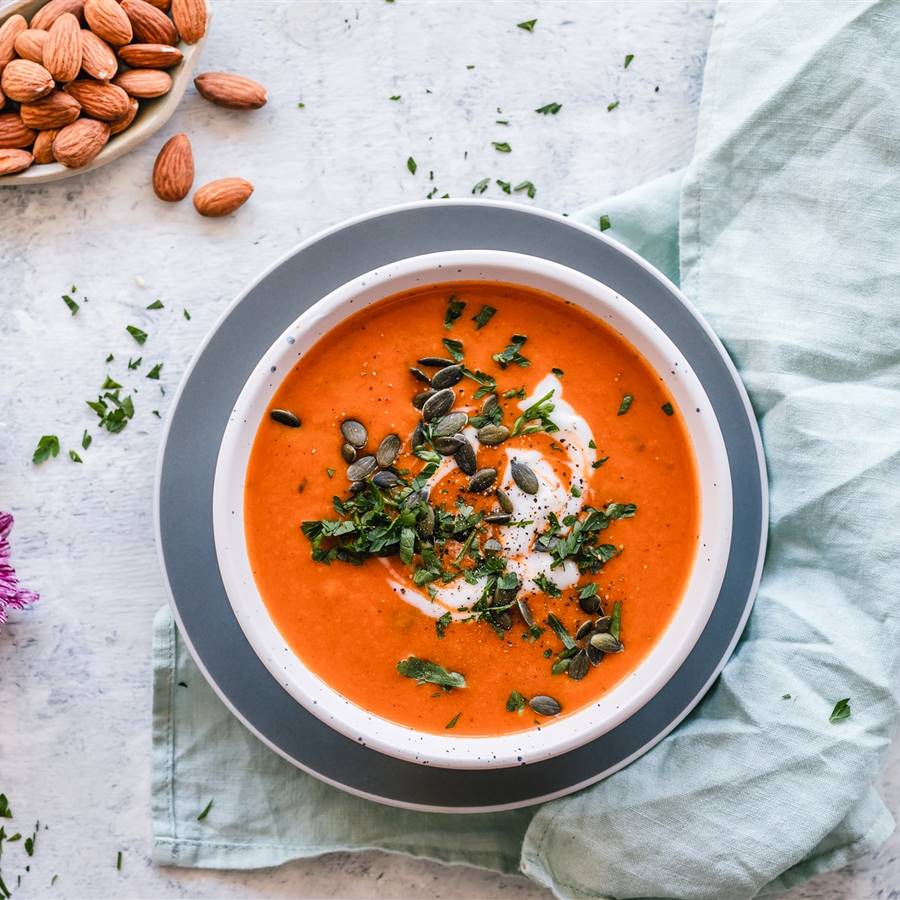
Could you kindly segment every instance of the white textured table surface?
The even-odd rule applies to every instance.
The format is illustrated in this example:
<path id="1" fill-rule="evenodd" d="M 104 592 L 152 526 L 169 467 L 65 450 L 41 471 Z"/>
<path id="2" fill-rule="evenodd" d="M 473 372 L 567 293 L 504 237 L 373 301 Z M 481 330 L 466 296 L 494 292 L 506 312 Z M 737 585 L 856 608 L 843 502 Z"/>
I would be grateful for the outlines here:
<path id="1" fill-rule="evenodd" d="M 370 853 L 332 856 L 252 873 L 157 869 L 150 861 L 149 779 L 150 625 L 164 595 L 152 537 L 152 480 L 159 438 L 173 388 L 202 337 L 234 294 L 254 275 L 315 231 L 365 210 L 438 192 L 464 197 L 481 178 L 534 181 L 537 205 L 565 212 L 683 165 L 691 154 L 705 51 L 714 9 L 712 2 L 646 2 L 419 0 L 335 2 L 219 0 L 200 70 L 231 69 L 255 77 L 270 88 L 270 104 L 258 113 L 240 114 L 214 108 L 190 91 L 169 127 L 134 154 L 90 175 L 42 188 L 0 190 L 0 507 L 15 511 L 14 553 L 23 580 L 44 595 L 32 612 L 16 615 L 0 638 L 0 780 L 23 831 L 37 818 L 50 827 L 41 833 L 29 873 L 21 844 L 6 846 L 2 873 L 17 897 L 547 897 L 524 879 Z M 203 221 L 188 204 L 162 205 L 148 187 L 153 158 L 164 138 L 183 129 L 193 139 L 199 183 L 221 176 L 242 176 L 254 182 L 257 192 L 235 218 Z M 792 899 L 898 897 L 900 841 L 893 839 L 876 857 L 792 891 Z M 136 390 L 136 418 L 120 435 L 96 434 L 85 400 L 95 397 L 106 373 Z M 61 436 L 62 456 L 37 468 L 29 462 L 37 440 L 45 432 Z M 96 435 L 80 466 L 65 458 L 87 427 Z M 885 789 L 891 808 L 900 807 L 900 787 L 889 766 Z M 74 284 L 82 309 L 72 318 L 60 297 Z M 564 104 L 558 116 L 539 116 L 532 110 L 551 101 Z M 131 323 L 150 333 L 139 348 L 124 330 Z M 159 384 L 142 377 L 158 361 L 164 363 Z M 511 154 L 496 153 L 490 141 L 509 141 Z M 534 34 L 514 27 L 537 16 Z M 145 362 L 131 373 L 125 362 L 140 354 Z M 415 177 L 405 167 L 410 154 L 419 162 Z M 627 52 L 636 56 L 627 72 L 621 65 Z M 504 198 L 494 184 L 484 196 Z M 144 309 L 160 297 L 164 310 Z"/>

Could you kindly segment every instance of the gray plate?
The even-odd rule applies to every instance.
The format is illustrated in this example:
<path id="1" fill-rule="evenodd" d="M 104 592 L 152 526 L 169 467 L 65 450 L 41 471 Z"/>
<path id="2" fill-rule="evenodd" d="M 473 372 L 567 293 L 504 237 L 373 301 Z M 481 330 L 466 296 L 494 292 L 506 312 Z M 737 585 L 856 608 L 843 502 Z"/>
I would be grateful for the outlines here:
<path id="1" fill-rule="evenodd" d="M 309 773 L 347 791 L 388 804 L 433 811 L 476 812 L 528 805 L 569 793 L 606 776 L 639 756 L 664 736 L 695 706 L 721 670 L 743 630 L 758 584 L 765 547 L 767 504 L 765 468 L 759 435 L 746 393 L 728 356 L 708 326 L 667 279 L 634 254 L 595 231 L 555 215 L 505 203 L 465 200 L 414 203 L 376 212 L 316 236 L 291 253 L 234 302 L 215 327 L 185 373 L 168 420 L 157 476 L 157 536 L 174 612 L 192 655 L 217 693 L 238 718 L 277 753 Z M 247 377 L 274 340 L 301 312 L 347 280 L 392 261 L 435 251 L 468 248 L 509 250 L 549 259 L 595 277 L 631 301 L 660 326 L 684 354 L 708 392 L 726 444 L 732 480 L 735 515 L 728 564 L 716 607 L 695 648 L 670 682 L 628 721 L 587 745 L 545 762 L 501 770 L 448 770 L 414 764 L 380 754 L 337 733 L 296 703 L 264 667 L 243 635 L 232 612 L 218 571 L 211 518 L 214 469 L 225 424 Z"/>

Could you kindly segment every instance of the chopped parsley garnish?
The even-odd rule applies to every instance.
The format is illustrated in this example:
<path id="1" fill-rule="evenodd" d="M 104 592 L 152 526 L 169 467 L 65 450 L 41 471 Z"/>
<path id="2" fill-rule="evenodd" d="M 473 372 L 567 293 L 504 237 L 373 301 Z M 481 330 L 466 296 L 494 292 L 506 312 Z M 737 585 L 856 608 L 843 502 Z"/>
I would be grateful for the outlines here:
<path id="1" fill-rule="evenodd" d="M 135 370 L 141 365 L 142 361 L 142 357 L 140 356 L 134 359 L 129 358 L 128 365 L 128 370 Z M 115 387 L 121 387 L 121 385 L 112 385 Z M 104 387 L 108 387 L 105 384 Z"/>
<path id="2" fill-rule="evenodd" d="M 449 329 L 453 324 L 457 320 L 462 316 L 466 303 L 457 299 L 455 295 L 451 295 L 448 300 L 444 318 L 444 326 Z"/>
<path id="3" fill-rule="evenodd" d="M 442 615 L 436 620 L 435 624 L 437 637 L 441 639 L 445 636 L 446 630 L 452 622 L 452 614 L 448 611 Z"/>
<path id="4" fill-rule="evenodd" d="M 489 322 L 496 312 L 496 309 L 488 305 L 483 305 L 479 312 L 471 319 L 475 322 L 476 330 L 479 330 L 489 323 Z"/>
<path id="5" fill-rule="evenodd" d="M 500 179 L 496 179 L 496 183 L 501 189 L 504 193 L 511 194 L 511 183 Z"/>
<path id="6" fill-rule="evenodd" d="M 792 698 L 792 696 L 790 693 L 786 693 L 782 695 L 782 699 L 784 700 L 788 700 Z"/>
<path id="7" fill-rule="evenodd" d="M 609 229 L 611 226 L 610 217 L 606 214 L 602 214 L 599 219 L 599 223 L 600 231 L 603 232 Z"/>
<path id="8" fill-rule="evenodd" d="M 42 435 L 33 453 L 32 460 L 33 464 L 40 464 L 52 457 L 57 457 L 60 451 L 60 445 L 58 435 Z"/>
<path id="9" fill-rule="evenodd" d="M 473 371 L 465 368 L 463 371 L 464 376 L 476 381 L 480 385 L 473 395 L 473 399 L 477 400 L 493 392 L 496 388 L 496 380 L 491 376 L 479 370 Z"/>
<path id="10" fill-rule="evenodd" d="M 577 646 L 574 639 L 556 615 L 550 613 L 547 618 L 547 623 L 562 643 L 567 650 L 571 650 Z"/>
<path id="11" fill-rule="evenodd" d="M 304 109 L 306 105 L 304 102 L 300 101 L 297 104 L 297 108 L 300 109 Z"/>
<path id="12" fill-rule="evenodd" d="M 591 439 L 590 439 L 588 443 L 588 447 L 591 449 L 596 449 L 596 444 L 593 438 Z"/>
<path id="13" fill-rule="evenodd" d="M 0 818 L 13 818 L 13 816 L 6 793 L 0 793 Z"/>
<path id="14" fill-rule="evenodd" d="M 630 394 L 625 394 L 622 398 L 617 413 L 618 417 L 627 413 L 631 407 L 633 402 L 633 396 Z"/>
<path id="15" fill-rule="evenodd" d="M 68 294 L 61 295 L 63 300 L 73 316 L 79 311 L 80 305 Z"/>
<path id="16" fill-rule="evenodd" d="M 533 32 L 536 24 L 538 20 L 536 18 L 518 23 L 517 22 L 517 27 L 521 29 L 525 30 L 529 32 Z"/>
<path id="17" fill-rule="evenodd" d="M 483 194 L 487 189 L 490 183 L 490 178 L 484 178 L 474 185 L 472 189 L 472 194 Z"/>
<path id="18" fill-rule="evenodd" d="M 101 387 L 102 390 L 113 390 L 118 389 L 123 386 L 114 380 L 108 375 Z"/>
<path id="19" fill-rule="evenodd" d="M 597 583 L 593 582 L 589 582 L 586 584 L 581 586 L 578 591 L 578 595 L 579 599 L 588 599 L 597 595 L 598 591 Z"/>
<path id="20" fill-rule="evenodd" d="M 116 865 L 116 869 L 120 871 L 122 870 L 123 862 L 123 853 L 121 850 L 117 852 Z"/>
<path id="21" fill-rule="evenodd" d="M 453 360 L 458 363 L 463 360 L 463 341 L 447 338 L 441 340 L 443 345 L 444 346 Z"/>
<path id="22" fill-rule="evenodd" d="M 392 95 L 389 99 L 392 101 L 398 101 L 401 99 L 401 95 Z"/>
<path id="23" fill-rule="evenodd" d="M 535 109 L 535 112 L 545 115 L 555 115 L 560 111 L 562 104 L 556 102 L 552 102 Z"/>
<path id="24" fill-rule="evenodd" d="M 608 113 L 612 111 L 618 107 L 620 103 L 621 102 L 617 100 L 608 104 L 607 109 Z"/>
<path id="25" fill-rule="evenodd" d="M 183 315 L 185 319 L 189 321 L 191 319 L 191 315 L 187 309 L 183 309 Z"/>
<path id="26" fill-rule="evenodd" d="M 608 455 L 595 461 L 591 464 L 592 468 L 597 469 L 601 467 L 609 459 Z"/>
<path id="27" fill-rule="evenodd" d="M 503 120 L 497 119 L 499 120 L 495 120 L 495 124 L 503 125 L 504 126 L 508 126 L 509 124 L 509 120 Z"/>
<path id="28" fill-rule="evenodd" d="M 437 664 L 411 656 L 397 663 L 397 670 L 404 677 L 416 680 L 420 684 L 429 683 L 450 689 L 457 688 L 466 688 L 465 678 L 460 673 L 452 672 Z"/>
<path id="29" fill-rule="evenodd" d="M 555 407 L 551 400 L 555 391 L 551 390 L 528 407 L 522 413 L 516 420 L 510 436 L 533 434 L 541 431 L 551 434 L 559 430 L 557 425 L 549 418 Z"/>
<path id="30" fill-rule="evenodd" d="M 527 367 L 531 365 L 530 360 L 521 355 L 520 351 L 527 340 L 527 336 L 519 334 L 514 334 L 510 339 L 510 343 L 500 352 L 492 355 L 492 359 L 499 365 L 501 369 L 506 369 L 508 365 L 512 363 L 521 367 Z"/>
<path id="31" fill-rule="evenodd" d="M 406 163 L 407 168 L 411 174 L 416 174 L 417 168 L 417 164 L 414 158 L 410 155 Z"/>
<path id="32" fill-rule="evenodd" d="M 70 460 L 74 463 L 83 463 L 83 461 L 79 454 L 73 449 L 69 449 L 68 453 Z"/>
<path id="33" fill-rule="evenodd" d="M 576 485 L 571 485 L 571 493 L 573 497 L 580 498 L 583 493 L 581 488 Z"/>
<path id="34" fill-rule="evenodd" d="M 150 304 L 145 308 L 148 310 L 154 310 L 163 309 L 164 305 L 160 299 L 156 299 Z"/>
<path id="35" fill-rule="evenodd" d="M 332 479 L 334 475 L 336 470 L 332 468 L 326 468 L 326 473 L 329 479 Z"/>
<path id="36" fill-rule="evenodd" d="M 506 707 L 507 711 L 512 712 L 522 713 L 527 703 L 526 699 L 520 692 L 513 690 L 506 702 Z"/>
<path id="37" fill-rule="evenodd" d="M 536 196 L 536 189 L 534 185 L 530 180 L 521 182 L 513 188 L 514 192 L 519 192 L 523 190 L 527 191 L 527 196 L 532 199 Z"/>
<path id="38" fill-rule="evenodd" d="M 461 712 L 455 715 L 447 724 L 444 729 L 451 729 L 455 727 L 461 716 Z"/>
<path id="39" fill-rule="evenodd" d="M 556 584 L 544 573 L 541 573 L 533 579 L 534 584 L 549 597 L 556 598 L 562 596 L 562 592 Z"/>
<path id="40" fill-rule="evenodd" d="M 505 390 L 502 395 L 504 399 L 524 399 L 526 395 L 525 389 L 523 386 L 518 388 Z"/>
<path id="41" fill-rule="evenodd" d="M 466 67 L 467 70 L 471 70 L 475 69 L 476 66 L 473 64 L 467 64 Z"/>
<path id="42" fill-rule="evenodd" d="M 214 799 L 211 799 L 206 806 L 197 817 L 197 821 L 201 821 L 205 820 L 212 808 L 214 803 Z"/>
<path id="43" fill-rule="evenodd" d="M 850 699 L 849 697 L 838 700 L 829 717 L 829 721 L 833 724 L 848 718 L 851 716 Z"/>
<path id="44" fill-rule="evenodd" d="M 567 559 L 573 559 L 581 573 L 596 573 L 621 552 L 612 544 L 598 544 L 600 533 L 617 519 L 634 517 L 637 507 L 631 503 L 611 503 L 601 510 L 588 506 L 583 507 L 579 516 L 567 516 L 561 524 L 551 513 L 548 529 L 537 537 L 534 548 L 538 552 L 548 553 L 552 556 L 551 569 L 559 568 Z M 562 535 L 562 525 L 569 528 L 568 533 Z"/>
<path id="45" fill-rule="evenodd" d="M 661 410 L 668 416 L 672 416 L 674 413 L 674 408 L 670 402 L 667 402 L 662 405 Z"/>
<path id="46" fill-rule="evenodd" d="M 111 353 L 109 353 L 105 360 L 106 363 L 112 362 L 114 359 L 114 355 Z"/>
<path id="47" fill-rule="evenodd" d="M 491 142 L 492 146 L 499 152 L 506 153 L 510 153 L 512 149 L 508 142 Z"/>
<path id="48" fill-rule="evenodd" d="M 139 345 L 143 345 L 148 337 L 147 333 L 137 327 L 132 325 L 126 326 L 126 330 L 134 339 Z"/>
<path id="49" fill-rule="evenodd" d="M 147 373 L 146 377 L 150 379 L 159 380 L 161 370 L 163 366 L 163 363 L 158 363 Z"/>
<path id="50" fill-rule="evenodd" d="M 627 69 L 633 60 L 635 55 L 630 53 L 625 56 L 623 69 Z"/>

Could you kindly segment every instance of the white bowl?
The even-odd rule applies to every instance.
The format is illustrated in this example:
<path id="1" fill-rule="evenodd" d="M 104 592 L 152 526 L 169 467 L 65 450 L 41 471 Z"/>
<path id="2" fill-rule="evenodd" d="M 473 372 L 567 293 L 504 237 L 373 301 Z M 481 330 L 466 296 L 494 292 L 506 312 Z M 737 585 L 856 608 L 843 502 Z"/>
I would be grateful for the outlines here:
<path id="1" fill-rule="evenodd" d="M 217 556 L 223 582 L 238 623 L 263 664 L 299 703 L 334 729 L 381 752 L 413 762 L 453 768 L 505 767 L 547 759 L 594 740 L 630 717 L 665 685 L 693 649 L 714 607 L 724 577 L 732 526 L 732 491 L 726 450 L 714 412 L 702 385 L 674 344 L 647 316 L 608 287 L 576 271 L 543 259 L 502 251 L 464 250 L 437 253 L 401 260 L 365 274 L 336 289 L 301 315 L 275 342 L 248 378 L 225 428 L 216 467 L 213 497 L 213 523 Z M 388 296 L 416 286 L 458 280 L 481 280 L 521 284 L 563 297 L 607 322 L 640 352 L 660 375 L 684 416 L 696 458 L 701 495 L 701 526 L 696 558 L 683 599 L 659 641 L 637 668 L 595 702 L 572 714 L 529 731 L 490 737 L 453 736 L 424 733 L 379 717 L 343 697 L 303 664 L 283 639 L 261 599 L 251 571 L 244 532 L 243 494 L 246 470 L 255 434 L 281 379 L 272 379 L 272 371 L 288 372 L 307 349 L 349 315 Z"/>
<path id="2" fill-rule="evenodd" d="M 195 44 L 189 45 L 181 41 L 177 45 L 183 55 L 182 61 L 176 66 L 167 70 L 172 79 L 172 87 L 168 93 L 158 98 L 139 100 L 139 109 L 131 125 L 119 134 L 112 136 L 98 155 L 85 166 L 78 168 L 69 168 L 57 163 L 40 165 L 34 164 L 22 172 L 9 175 L 0 176 L 0 186 L 40 184 L 73 177 L 98 168 L 117 159 L 138 146 L 159 130 L 173 115 L 188 85 L 209 32 L 209 23 L 206 34 Z M 28 21 L 49 0 L 18 0 L 0 9 L 0 24 L 13 15 L 21 13 Z M 211 16 L 211 11 L 207 2 L 208 23 Z M 0 112 L 8 112 L 9 104 Z"/>

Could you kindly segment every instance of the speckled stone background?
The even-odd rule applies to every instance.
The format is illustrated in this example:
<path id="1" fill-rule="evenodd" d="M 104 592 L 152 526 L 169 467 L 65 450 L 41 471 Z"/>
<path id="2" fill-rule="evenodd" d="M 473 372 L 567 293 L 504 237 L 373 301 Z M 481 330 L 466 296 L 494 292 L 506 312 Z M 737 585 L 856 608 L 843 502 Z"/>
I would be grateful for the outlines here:
<path id="1" fill-rule="evenodd" d="M 524 879 L 377 854 L 337 855 L 258 872 L 213 872 L 155 868 L 150 861 L 149 777 L 150 627 L 164 594 L 152 538 L 152 483 L 159 438 L 173 389 L 202 337 L 242 285 L 302 239 L 353 214 L 430 193 L 466 196 L 481 178 L 535 182 L 538 196 L 510 198 L 564 212 L 682 166 L 690 158 L 713 2 L 416 0 L 339 2 L 284 0 L 216 0 L 212 32 L 199 69 L 233 69 L 266 83 L 271 102 L 260 112 L 242 114 L 211 107 L 190 90 L 169 127 L 133 154 L 87 176 L 40 188 L 0 188 L 0 507 L 15 511 L 14 551 L 21 574 L 44 598 L 32 612 L 16 615 L 0 638 L 0 789 L 9 795 L 21 831 L 43 822 L 34 858 L 26 860 L 21 843 L 6 846 L 1 866 L 15 897 L 285 897 L 536 898 L 549 896 Z M 148 187 L 154 155 L 166 137 L 183 129 L 194 142 L 198 183 L 222 176 L 243 176 L 257 186 L 252 200 L 232 219 L 203 221 L 187 203 L 161 204 Z M 900 897 L 900 840 L 894 839 L 874 857 L 790 892 L 791 900 Z M 137 413 L 120 435 L 98 434 L 87 406 L 108 373 L 134 393 Z M 45 432 L 61 436 L 62 456 L 37 468 L 29 461 L 37 439 Z M 900 807 L 897 758 L 883 776 L 891 808 Z M 96 435 L 80 466 L 67 460 L 86 427 Z M 73 318 L 60 298 L 74 283 L 82 309 Z M 564 105 L 557 116 L 538 116 L 533 109 L 554 100 Z M 124 330 L 131 323 L 150 334 L 140 348 Z M 159 384 L 143 377 L 156 362 L 164 363 Z M 490 141 L 509 141 L 512 153 L 497 153 Z M 514 27 L 536 16 L 534 34 Z M 141 368 L 128 372 L 128 357 L 143 356 Z M 410 154 L 419 162 L 415 177 L 405 167 Z M 485 197 L 506 197 L 493 182 Z M 636 56 L 627 72 L 622 65 L 626 52 Z M 164 310 L 144 309 L 160 297 Z"/>

